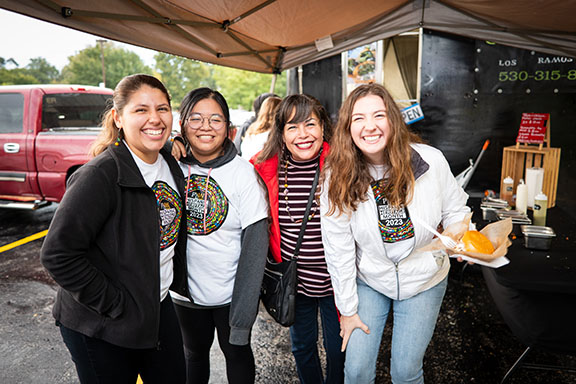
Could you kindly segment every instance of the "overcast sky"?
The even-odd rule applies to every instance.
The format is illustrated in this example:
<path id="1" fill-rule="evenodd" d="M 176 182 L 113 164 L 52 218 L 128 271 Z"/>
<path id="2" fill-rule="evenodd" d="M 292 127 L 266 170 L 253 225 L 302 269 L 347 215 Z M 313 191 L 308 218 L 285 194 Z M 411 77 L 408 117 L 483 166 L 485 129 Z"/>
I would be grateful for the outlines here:
<path id="1" fill-rule="evenodd" d="M 31 58 L 42 57 L 60 70 L 68 61 L 68 57 L 74 55 L 84 48 L 96 44 L 97 36 L 81 32 L 1 9 L 0 10 L 0 57 L 6 59 L 13 58 L 21 67 L 25 67 Z M 153 57 L 156 52 L 151 50 L 121 43 L 114 42 L 119 46 L 136 52 L 146 64 L 152 66 L 154 62 Z"/>

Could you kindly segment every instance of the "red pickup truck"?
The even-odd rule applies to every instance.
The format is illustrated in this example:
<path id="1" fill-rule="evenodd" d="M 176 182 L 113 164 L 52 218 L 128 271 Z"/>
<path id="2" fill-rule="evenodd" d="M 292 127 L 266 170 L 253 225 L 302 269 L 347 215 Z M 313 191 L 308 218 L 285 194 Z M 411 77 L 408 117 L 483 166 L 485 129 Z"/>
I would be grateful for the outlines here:
<path id="1" fill-rule="evenodd" d="M 78 168 L 89 160 L 88 151 L 90 145 L 100 130 L 99 124 L 103 113 L 111 100 L 113 92 L 111 89 L 76 85 L 16 85 L 12 86 L 0 86 L 0 208 L 24 208 L 35 209 L 50 202 L 59 202 L 64 194 L 67 178 Z"/>

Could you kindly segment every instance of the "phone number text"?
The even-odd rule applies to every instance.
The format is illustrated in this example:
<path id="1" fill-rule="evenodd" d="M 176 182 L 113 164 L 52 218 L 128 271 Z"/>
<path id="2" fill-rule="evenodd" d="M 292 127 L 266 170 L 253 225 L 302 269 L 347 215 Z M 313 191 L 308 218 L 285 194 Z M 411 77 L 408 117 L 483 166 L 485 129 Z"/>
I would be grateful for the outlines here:
<path id="1" fill-rule="evenodd" d="M 498 80 L 501 82 L 528 81 L 528 80 L 541 81 L 557 81 L 565 78 L 569 80 L 576 80 L 576 68 L 565 73 L 559 70 L 552 70 L 548 71 L 539 70 L 534 72 L 522 71 L 505 71 L 499 72 Z"/>

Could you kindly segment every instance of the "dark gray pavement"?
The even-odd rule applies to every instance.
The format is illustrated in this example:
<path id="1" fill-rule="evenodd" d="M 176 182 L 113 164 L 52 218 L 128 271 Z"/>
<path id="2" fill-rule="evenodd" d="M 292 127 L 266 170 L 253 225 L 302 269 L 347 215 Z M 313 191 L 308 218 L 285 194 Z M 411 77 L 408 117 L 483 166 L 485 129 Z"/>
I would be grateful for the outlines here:
<path id="1" fill-rule="evenodd" d="M 66 384 L 77 383 L 74 366 L 63 344 L 50 312 L 57 290 L 38 262 L 38 254 L 43 240 L 36 240 L 0 254 L 0 384 Z M 434 337 L 425 357 L 425 378 L 427 383 L 478 383 L 485 384 L 499 383 L 507 369 L 524 350 L 524 346 L 515 339 L 499 314 L 488 292 L 479 266 L 468 266 L 461 278 L 461 264 L 453 264 L 447 291 Z M 298 383 L 290 348 L 288 329 L 278 326 L 262 310 L 253 329 L 252 343 L 257 366 L 257 383 Z M 47 207 L 35 212 L 19 211 L 0 211 L 0 247 L 48 228 L 55 207 Z M 576 374 L 551 371 L 521 369 L 509 380 L 511 384 L 553 383 L 558 384 L 576 383 Z M 385 333 L 378 365 L 377 383 L 389 383 L 389 346 L 391 334 L 388 328 Z M 537 351 L 529 360 L 576 367 L 576 358 Z M 213 363 L 211 383 L 226 383 L 223 357 L 215 345 L 212 356 Z"/>

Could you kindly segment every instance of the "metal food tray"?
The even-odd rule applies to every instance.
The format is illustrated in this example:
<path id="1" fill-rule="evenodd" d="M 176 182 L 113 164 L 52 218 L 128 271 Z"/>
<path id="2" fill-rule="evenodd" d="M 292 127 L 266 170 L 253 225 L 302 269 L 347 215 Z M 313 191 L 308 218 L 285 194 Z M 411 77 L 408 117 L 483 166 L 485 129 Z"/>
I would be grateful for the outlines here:
<path id="1" fill-rule="evenodd" d="M 532 222 L 530 218 L 525 214 L 514 210 L 505 210 L 501 209 L 496 212 L 496 214 L 499 220 L 505 220 L 503 219 L 511 218 L 513 224 L 531 224 Z"/>
<path id="2" fill-rule="evenodd" d="M 494 221 L 498 220 L 497 214 L 496 213 L 498 209 L 496 208 L 491 207 L 487 207 L 483 205 L 481 205 L 482 214 L 483 220 L 488 221 Z"/>
<path id="3" fill-rule="evenodd" d="M 541 237 L 546 238 L 551 237 L 555 237 L 556 235 L 554 231 L 551 227 L 531 225 L 522 225 L 521 228 L 523 234 L 526 235 L 537 237 Z"/>
<path id="4" fill-rule="evenodd" d="M 522 225 L 521 228 L 524 238 L 524 244 L 526 248 L 541 250 L 548 250 L 551 246 L 552 240 L 556 235 L 553 229 L 549 227 L 544 226 Z"/>
<path id="5" fill-rule="evenodd" d="M 488 208 L 507 208 L 508 206 L 508 202 L 504 200 L 493 198 L 488 197 L 484 198 L 481 204 L 481 206 Z"/>

